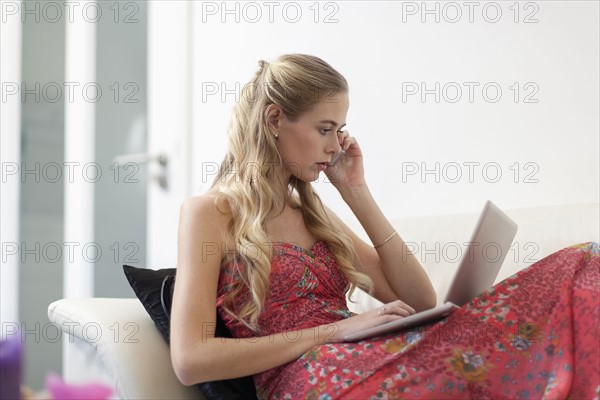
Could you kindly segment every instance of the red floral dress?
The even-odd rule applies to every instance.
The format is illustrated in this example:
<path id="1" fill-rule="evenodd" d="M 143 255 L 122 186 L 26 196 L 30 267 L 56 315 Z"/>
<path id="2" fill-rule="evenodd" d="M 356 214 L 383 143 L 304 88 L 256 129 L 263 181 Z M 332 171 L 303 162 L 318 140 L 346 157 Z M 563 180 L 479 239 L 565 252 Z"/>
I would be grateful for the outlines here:
<path id="1" fill-rule="evenodd" d="M 444 320 L 411 330 L 350 343 L 317 345 L 295 361 L 254 376 L 258 397 L 268 399 L 388 399 L 409 398 L 432 399 L 600 399 L 600 259 L 598 243 L 586 243 L 562 249 L 495 285 Z M 286 243 L 275 243 L 276 253 L 272 261 L 269 295 L 259 319 L 260 333 L 256 333 L 234 320 L 220 308 L 222 296 L 236 277 L 231 263 L 223 265 L 219 281 L 218 311 L 235 337 L 251 337 L 312 327 L 349 317 L 344 291 L 346 282 L 326 244 L 322 240 L 309 250 Z"/>

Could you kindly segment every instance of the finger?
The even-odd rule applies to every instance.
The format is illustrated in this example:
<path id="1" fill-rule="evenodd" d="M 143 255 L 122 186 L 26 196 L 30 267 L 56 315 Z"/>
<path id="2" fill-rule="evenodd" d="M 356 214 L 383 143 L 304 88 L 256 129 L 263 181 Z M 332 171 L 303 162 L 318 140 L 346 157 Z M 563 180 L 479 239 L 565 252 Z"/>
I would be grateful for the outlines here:
<path id="1" fill-rule="evenodd" d="M 416 310 L 407 304 L 403 303 L 402 308 L 406 310 L 411 314 L 415 314 L 416 312 Z"/>
<path id="2" fill-rule="evenodd" d="M 341 148 L 344 150 L 348 150 L 348 149 L 352 144 L 356 144 L 357 142 L 355 138 L 351 137 L 346 137 L 343 142 L 342 141 Z"/>
<path id="3" fill-rule="evenodd" d="M 415 312 L 414 308 L 413 308 L 409 305 L 401 300 L 397 300 L 391 303 L 398 305 L 399 305 L 409 310 L 414 313 Z"/>
<path id="4" fill-rule="evenodd" d="M 390 311 L 392 311 L 399 314 L 404 316 L 414 314 L 416 311 L 412 307 L 405 303 L 399 300 L 396 301 L 389 304 Z"/>
<path id="5" fill-rule="evenodd" d="M 339 139 L 339 143 L 342 148 L 345 140 L 350 137 L 350 135 L 348 131 L 340 131 L 342 132 L 338 132 Z"/>
<path id="6" fill-rule="evenodd" d="M 404 308 L 400 304 L 394 303 L 389 303 L 382 306 L 377 309 L 377 315 L 385 317 L 388 316 L 398 316 L 405 317 L 411 314 L 410 311 Z"/>
<path id="7" fill-rule="evenodd" d="M 405 317 L 411 315 L 411 312 L 408 310 L 401 307 L 392 307 L 388 312 L 388 314 L 395 315 L 397 315 Z"/>

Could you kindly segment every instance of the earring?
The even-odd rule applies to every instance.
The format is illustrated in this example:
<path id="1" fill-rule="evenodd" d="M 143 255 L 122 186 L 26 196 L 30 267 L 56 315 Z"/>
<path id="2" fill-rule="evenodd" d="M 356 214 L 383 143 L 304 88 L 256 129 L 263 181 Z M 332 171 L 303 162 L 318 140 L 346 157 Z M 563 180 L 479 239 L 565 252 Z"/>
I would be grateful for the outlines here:
<path id="1" fill-rule="evenodd" d="M 275 136 L 276 139 L 278 139 L 278 133 L 276 133 Z"/>

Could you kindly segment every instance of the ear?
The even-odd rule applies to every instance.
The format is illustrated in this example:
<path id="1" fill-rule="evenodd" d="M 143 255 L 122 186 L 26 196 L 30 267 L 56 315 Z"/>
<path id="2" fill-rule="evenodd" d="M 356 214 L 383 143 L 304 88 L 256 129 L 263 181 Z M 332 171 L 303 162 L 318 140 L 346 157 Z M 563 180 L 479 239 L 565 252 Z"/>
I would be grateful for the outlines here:
<path id="1" fill-rule="evenodd" d="M 265 120 L 268 127 L 272 135 L 276 135 L 280 128 L 280 122 L 284 115 L 283 111 L 280 106 L 274 104 L 270 104 L 265 110 Z"/>

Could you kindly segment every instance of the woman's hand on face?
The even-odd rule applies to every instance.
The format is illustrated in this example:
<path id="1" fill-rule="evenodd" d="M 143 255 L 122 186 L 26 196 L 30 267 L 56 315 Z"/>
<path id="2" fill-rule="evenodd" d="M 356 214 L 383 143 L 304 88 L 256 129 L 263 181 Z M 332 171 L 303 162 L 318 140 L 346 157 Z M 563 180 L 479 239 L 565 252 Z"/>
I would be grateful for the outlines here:
<path id="1" fill-rule="evenodd" d="M 331 183 L 339 190 L 345 188 L 350 188 L 364 185 L 364 178 L 363 159 L 362 152 L 355 138 L 351 136 L 348 131 L 338 132 L 338 139 L 342 150 L 345 150 L 346 154 L 338 160 L 336 164 L 327 168 L 324 172 Z"/>
<path id="2" fill-rule="evenodd" d="M 413 308 L 400 300 L 396 300 L 374 309 L 331 324 L 325 325 L 320 327 L 321 339 L 324 343 L 337 342 L 343 341 L 344 336 L 353 332 L 370 328 L 385 323 L 400 319 L 415 313 Z"/>

